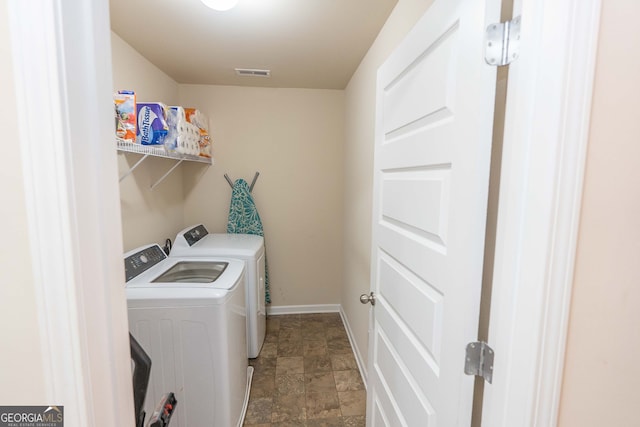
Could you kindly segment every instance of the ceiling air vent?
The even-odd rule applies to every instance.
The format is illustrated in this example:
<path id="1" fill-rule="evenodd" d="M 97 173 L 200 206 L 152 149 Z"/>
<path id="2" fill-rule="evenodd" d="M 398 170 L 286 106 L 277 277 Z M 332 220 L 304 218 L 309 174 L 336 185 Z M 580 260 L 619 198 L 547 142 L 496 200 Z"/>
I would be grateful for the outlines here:
<path id="1" fill-rule="evenodd" d="M 268 70 L 256 69 L 246 69 L 236 68 L 235 71 L 238 76 L 264 77 L 270 77 L 272 71 Z"/>

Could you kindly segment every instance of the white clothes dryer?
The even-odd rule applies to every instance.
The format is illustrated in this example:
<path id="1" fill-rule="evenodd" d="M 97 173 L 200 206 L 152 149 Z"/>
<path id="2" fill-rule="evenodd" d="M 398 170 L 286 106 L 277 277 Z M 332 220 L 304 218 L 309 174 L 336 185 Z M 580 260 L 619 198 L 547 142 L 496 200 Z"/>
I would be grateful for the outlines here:
<path id="1" fill-rule="evenodd" d="M 247 312 L 247 350 L 249 359 L 257 357 L 264 342 L 266 330 L 265 281 L 265 255 L 264 238 L 258 235 L 238 234 L 209 234 L 204 225 L 198 224 L 187 228 L 179 232 L 176 237 L 170 252 L 170 258 L 176 256 L 205 257 L 225 257 L 244 260 L 247 279 L 246 300 Z"/>
<path id="2" fill-rule="evenodd" d="M 167 390 L 174 391 L 178 404 L 171 423 L 177 427 L 234 427 L 242 425 L 246 411 L 253 368 L 248 366 L 246 339 L 246 308 L 244 262 L 237 260 L 211 257 L 207 258 L 168 258 L 158 245 L 151 245 L 125 253 L 126 289 L 130 332 L 149 355 L 152 361 L 149 389 L 144 407 L 147 414 L 153 413 L 153 406 Z"/>

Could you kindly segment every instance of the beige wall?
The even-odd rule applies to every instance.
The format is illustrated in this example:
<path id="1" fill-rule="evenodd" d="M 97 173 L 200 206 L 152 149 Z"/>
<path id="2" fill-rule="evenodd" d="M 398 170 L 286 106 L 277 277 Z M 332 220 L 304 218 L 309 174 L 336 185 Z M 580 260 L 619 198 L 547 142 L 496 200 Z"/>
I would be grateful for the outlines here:
<path id="1" fill-rule="evenodd" d="M 344 130 L 344 91 L 289 89 L 279 89 L 178 85 L 112 32 L 112 44 L 114 89 L 134 89 L 138 99 L 197 107 L 210 117 L 211 133 L 214 139 L 214 165 L 210 167 L 201 164 L 184 163 L 152 192 L 148 187 L 174 164 L 169 160 L 149 158 L 120 184 L 124 251 L 152 242 L 162 243 L 166 237 L 173 239 L 178 231 L 190 224 L 202 222 L 213 232 L 226 232 L 230 190 L 222 174 L 250 181 L 257 170 L 261 173 L 254 195 L 265 226 L 273 305 L 339 304 L 340 300 L 342 253 L 341 247 L 343 176 L 342 150 Z M 120 174 L 126 172 L 141 156 L 132 154 L 119 154 Z"/>
<path id="2" fill-rule="evenodd" d="M 157 158 L 148 158 L 129 176 L 120 183 L 124 252 L 152 242 L 163 243 L 166 237 L 173 239 L 183 225 L 182 165 L 151 192 L 150 186 L 174 165 L 175 161 Z M 175 106 L 178 102 L 178 84 L 152 64 L 114 33 L 112 33 L 112 59 L 114 91 L 120 89 L 135 90 L 138 101 L 158 101 Z M 137 154 L 118 154 L 119 172 L 122 175 L 142 157 Z"/>
<path id="3" fill-rule="evenodd" d="M 344 91 L 325 90 L 256 88 L 227 86 L 180 85 L 180 101 L 183 106 L 197 106 L 209 117 L 215 165 L 207 169 L 192 167 L 184 168 L 185 224 L 204 223 L 211 232 L 225 232 L 231 191 L 223 176 L 226 172 L 233 179 L 243 178 L 250 183 L 256 171 L 261 172 L 253 193 L 265 230 L 273 306 L 323 304 L 338 304 L 340 300 L 342 253 L 342 215 L 343 173 Z"/>
<path id="4" fill-rule="evenodd" d="M 377 69 L 428 8 L 433 0 L 400 0 L 353 76 L 345 91 L 345 143 L 343 151 L 345 176 L 344 189 L 343 235 L 344 259 L 342 278 L 341 302 L 354 336 L 357 349 L 366 364 L 368 339 L 368 308 L 359 303 L 358 297 L 370 289 L 371 227 L 372 209 L 373 163 L 375 112 L 376 75 Z"/>
<path id="5" fill-rule="evenodd" d="M 640 37 L 640 28 L 636 25 L 620 25 L 640 13 L 640 3 L 634 0 L 609 0 L 603 2 L 590 134 L 576 266 L 559 422 L 560 427 L 639 426 L 637 409 L 640 396 L 638 361 L 640 354 L 640 175 L 638 164 L 640 157 L 640 53 L 637 48 Z"/>
<path id="6" fill-rule="evenodd" d="M 0 170 L 0 198 L 2 202 L 2 211 L 0 225 L 0 232 L 6 244 L 0 245 L 0 311 L 3 322 L 0 335 L 2 339 L 0 358 L 0 401 L 2 405 L 46 404 L 46 390 L 43 381 L 43 359 L 45 355 L 41 354 L 40 341 L 35 293 L 30 258 L 30 247 L 28 243 L 26 211 L 20 152 L 18 147 L 19 139 L 17 126 L 16 101 L 13 78 L 7 10 L 7 2 L 1 2 L 0 7 L 0 89 L 3 100 L 0 104 L 0 126 L 2 133 L 0 144 L 3 153 Z"/>

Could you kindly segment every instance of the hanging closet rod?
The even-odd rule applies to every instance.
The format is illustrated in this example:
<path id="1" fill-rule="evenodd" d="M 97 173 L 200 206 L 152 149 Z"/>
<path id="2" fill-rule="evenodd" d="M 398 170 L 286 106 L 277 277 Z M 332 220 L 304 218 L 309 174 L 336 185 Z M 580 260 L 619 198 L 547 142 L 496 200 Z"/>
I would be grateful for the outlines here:
<path id="1" fill-rule="evenodd" d="M 252 181 L 249 189 L 251 193 L 252 191 L 260 173 L 258 172 L 256 172 Z M 229 177 L 225 172 L 224 177 L 232 189 L 233 189 L 233 183 L 231 179 Z"/>

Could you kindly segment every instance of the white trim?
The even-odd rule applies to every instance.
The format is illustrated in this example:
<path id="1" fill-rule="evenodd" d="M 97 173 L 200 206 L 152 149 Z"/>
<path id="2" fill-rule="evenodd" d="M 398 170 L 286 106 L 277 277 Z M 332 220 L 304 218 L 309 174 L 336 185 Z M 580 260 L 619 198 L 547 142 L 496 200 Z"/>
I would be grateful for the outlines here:
<path id="1" fill-rule="evenodd" d="M 245 420 L 248 407 L 251 389 L 254 372 L 254 366 L 247 366 L 247 378 L 245 390 L 245 394 L 243 402 L 242 410 L 241 411 L 241 415 L 238 421 L 237 427 L 243 426 Z"/>
<path id="2" fill-rule="evenodd" d="M 555 215 L 551 249 L 548 254 L 549 275 L 543 307 L 546 317 L 542 330 L 543 345 L 539 350 L 540 360 L 538 372 L 537 393 L 533 424 L 537 426 L 556 426 L 558 416 L 564 364 L 574 270 L 583 188 L 583 182 L 588 140 L 601 6 L 600 0 L 582 1 L 572 3 L 573 8 L 570 14 L 574 20 L 574 33 L 568 42 L 567 50 L 570 54 L 565 77 L 563 122 L 560 127 L 563 139 L 555 197 Z"/>
<path id="3" fill-rule="evenodd" d="M 340 314 L 351 345 L 352 350 L 354 354 L 359 371 L 365 387 L 365 389 L 368 389 L 368 372 L 364 361 L 357 345 L 354 335 L 343 307 L 340 305 Z"/>
<path id="4" fill-rule="evenodd" d="M 133 418 L 132 390 L 123 267 L 116 156 L 113 135 L 111 84 L 110 37 L 107 1 L 61 0 L 10 0 L 9 18 L 13 58 L 21 155 L 35 291 L 37 300 L 47 403 L 65 406 L 65 424 L 93 427 L 103 425 L 130 425 Z"/>
<path id="5" fill-rule="evenodd" d="M 11 1 L 9 5 L 9 14 L 20 141 L 18 145 L 21 152 L 28 226 L 37 306 L 40 315 L 38 320 L 43 358 L 43 368 L 47 399 L 53 404 L 78 407 L 74 412 L 66 414 L 66 422 L 77 425 L 86 418 L 85 386 L 79 361 L 82 350 L 77 339 L 78 314 L 74 302 L 73 266 L 66 261 L 65 254 L 70 251 L 67 193 L 65 186 L 67 181 L 65 135 L 60 126 L 61 118 L 59 84 L 60 79 L 57 59 L 45 53 L 58 51 L 57 37 L 48 37 L 56 31 L 52 27 L 57 16 L 53 3 L 42 2 L 37 8 L 20 1 Z M 48 286 L 47 279 L 56 281 L 60 286 Z M 47 69 L 51 70 L 47 75 L 37 71 Z M 31 116 L 38 120 L 28 120 Z M 38 182 L 45 176 L 44 182 Z"/>
<path id="6" fill-rule="evenodd" d="M 316 305 L 299 305 L 277 306 L 267 306 L 267 314 L 270 315 L 303 314 L 318 313 L 327 313 L 340 312 L 341 309 L 340 304 L 320 304 Z"/>
<path id="7" fill-rule="evenodd" d="M 493 385 L 485 385 L 482 425 L 493 427 L 530 426 L 551 427 L 556 425 L 561 384 L 583 179 L 598 31 L 600 0 L 516 0 L 513 15 L 522 15 L 521 56 L 510 67 L 496 249 L 489 342 L 496 352 Z"/>

